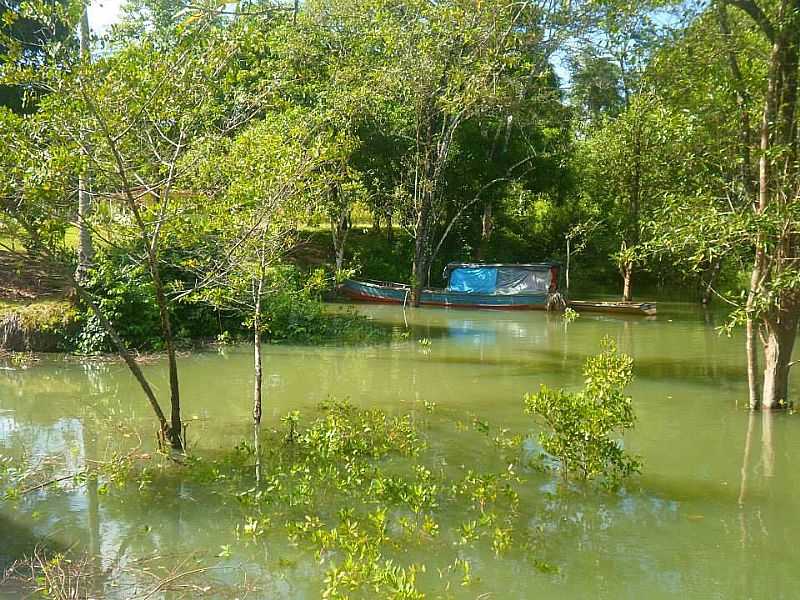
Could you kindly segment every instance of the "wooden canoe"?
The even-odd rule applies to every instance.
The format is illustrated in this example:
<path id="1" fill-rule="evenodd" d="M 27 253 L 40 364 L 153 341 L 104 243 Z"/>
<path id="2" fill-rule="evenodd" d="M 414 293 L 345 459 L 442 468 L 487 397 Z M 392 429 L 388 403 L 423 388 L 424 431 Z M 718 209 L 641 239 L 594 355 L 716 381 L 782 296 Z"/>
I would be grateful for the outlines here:
<path id="1" fill-rule="evenodd" d="M 583 301 L 575 300 L 568 302 L 569 307 L 578 312 L 596 312 L 624 314 L 652 316 L 657 314 L 656 303 L 618 302 Z"/>

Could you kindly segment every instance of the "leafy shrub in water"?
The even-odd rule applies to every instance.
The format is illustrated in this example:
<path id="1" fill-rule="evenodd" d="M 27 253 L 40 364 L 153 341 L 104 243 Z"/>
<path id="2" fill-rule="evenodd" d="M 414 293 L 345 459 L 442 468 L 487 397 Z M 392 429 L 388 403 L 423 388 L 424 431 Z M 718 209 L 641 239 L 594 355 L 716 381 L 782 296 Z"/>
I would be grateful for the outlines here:
<path id="1" fill-rule="evenodd" d="M 331 339 L 350 341 L 363 341 L 380 338 L 383 331 L 354 313 L 331 315 L 326 312 L 320 296 L 331 283 L 322 270 L 305 273 L 290 265 L 280 265 L 271 270 L 269 289 L 262 306 L 265 337 L 276 341 L 315 342 Z M 150 275 L 144 262 L 133 258 L 144 254 L 144 249 L 134 248 L 103 248 L 96 257 L 90 287 L 99 304 L 120 335 L 131 347 L 142 350 L 160 350 L 163 346 L 159 312 Z M 173 330 L 176 340 L 216 339 L 222 334 L 237 336 L 249 335 L 251 315 L 246 308 L 239 310 L 218 310 L 209 298 L 201 294 L 183 296 L 181 300 L 169 304 Z M 193 267 L 202 240 L 185 240 L 172 236 L 162 251 L 162 278 L 168 292 L 185 290 L 195 282 Z M 81 326 L 75 345 L 84 353 L 114 350 L 106 333 L 92 313 L 87 309 L 82 313 Z"/>
<path id="2" fill-rule="evenodd" d="M 317 420 L 297 437 L 297 443 L 307 451 L 316 455 L 323 460 L 338 456 L 366 458 L 380 458 L 390 453 L 396 453 L 406 456 L 416 455 L 423 446 L 409 416 L 391 417 L 382 411 L 374 409 L 360 409 L 345 401 L 330 400 L 321 406 L 326 413 L 324 417 Z"/>
<path id="3" fill-rule="evenodd" d="M 387 333 L 353 311 L 331 314 L 326 310 L 321 298 L 323 293 L 329 289 L 333 281 L 321 268 L 305 274 L 293 266 L 285 266 L 273 270 L 270 285 L 276 291 L 266 296 L 263 309 L 266 333 L 269 338 L 275 341 L 285 341 L 298 343 L 317 342 L 332 340 L 350 342 L 361 342 L 382 339 Z"/>
<path id="4" fill-rule="evenodd" d="M 538 417 L 547 428 L 539 437 L 540 443 L 546 452 L 559 460 L 564 478 L 574 476 L 582 480 L 600 479 L 611 485 L 640 470 L 639 462 L 627 454 L 614 436 L 632 428 L 635 422 L 631 399 L 624 391 L 632 379 L 632 358 L 618 352 L 615 343 L 606 337 L 602 344 L 602 353 L 587 360 L 584 367 L 585 388 L 578 392 L 567 392 L 562 389 L 553 390 L 543 385 L 538 393 L 525 395 L 525 411 Z"/>
<path id="5" fill-rule="evenodd" d="M 97 298 L 99 304 L 120 335 L 131 347 L 142 350 L 160 350 L 163 346 L 158 307 L 155 300 L 153 284 L 145 264 L 130 258 L 137 253 L 135 249 L 129 252 L 121 249 L 105 249 L 97 254 L 91 276 L 90 289 Z M 208 303 L 188 300 L 170 303 L 173 331 L 177 341 L 215 337 L 223 330 L 239 327 L 243 317 L 233 314 L 220 314 Z M 181 289 L 193 282 L 195 278 L 185 264 L 191 250 L 179 247 L 171 247 L 163 252 L 163 267 L 162 277 L 167 289 Z M 85 353 L 113 350 L 110 340 L 92 313 L 86 310 L 82 329 L 78 337 L 78 347 Z"/>

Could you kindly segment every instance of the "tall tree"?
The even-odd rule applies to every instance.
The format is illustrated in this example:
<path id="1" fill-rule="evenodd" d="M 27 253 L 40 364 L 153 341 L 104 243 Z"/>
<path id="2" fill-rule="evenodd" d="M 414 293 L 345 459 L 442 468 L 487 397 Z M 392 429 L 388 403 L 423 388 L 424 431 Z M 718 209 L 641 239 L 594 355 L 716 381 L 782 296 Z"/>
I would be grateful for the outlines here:
<path id="1" fill-rule="evenodd" d="M 780 408 L 788 403 L 788 377 L 800 314 L 800 236 L 796 226 L 800 218 L 800 166 L 798 162 L 798 75 L 800 47 L 800 0 L 779 0 L 773 3 L 759 3 L 754 0 L 721 0 L 725 8 L 729 6 L 746 13 L 771 48 L 766 59 L 768 74 L 762 93 L 763 100 L 757 147 L 747 150 L 758 157 L 758 179 L 751 211 L 759 229 L 754 241 L 754 260 L 745 310 L 746 314 L 749 393 L 751 407 Z M 756 325 L 760 330 L 764 356 L 763 387 L 759 395 L 755 345 Z"/>
<path id="2" fill-rule="evenodd" d="M 407 141 L 400 160 L 402 167 L 395 197 L 405 203 L 405 221 L 415 240 L 412 282 L 414 303 L 418 303 L 421 289 L 428 284 L 432 262 L 443 238 L 452 230 L 451 222 L 464 214 L 464 204 L 451 209 L 457 198 L 447 192 L 446 172 L 455 157 L 459 135 L 463 127 L 472 120 L 495 113 L 506 119 L 522 106 L 539 100 L 532 91 L 541 91 L 541 80 L 551 76 L 543 22 L 549 16 L 544 8 L 533 3 L 458 1 L 431 3 L 423 0 L 399 3 L 394 0 L 371 0 L 359 3 L 322 1 L 309 3 L 306 17 L 332 31 L 343 32 L 350 43 L 347 63 L 340 63 L 342 72 L 357 76 L 358 88 L 381 99 L 399 117 L 390 121 L 397 129 L 397 137 Z M 483 181 L 467 202 L 472 203 L 488 181 Z"/>
<path id="3" fill-rule="evenodd" d="M 78 184 L 78 200 L 77 223 L 79 235 L 78 262 L 75 278 L 81 283 L 85 282 L 94 254 L 91 230 L 89 220 L 91 209 L 90 174 L 85 166 L 79 175 Z M 91 61 L 90 34 L 87 4 L 82 13 L 79 28 L 80 60 L 83 65 L 87 65 Z M 91 151 L 86 147 L 85 154 Z M 85 140 L 82 145 L 86 146 Z"/>
<path id="4" fill-rule="evenodd" d="M 623 301 L 631 301 L 633 294 L 633 277 L 640 245 L 644 240 L 646 225 L 656 212 L 673 186 L 677 171 L 675 157 L 680 155 L 688 125 L 678 111 L 672 111 L 651 94 L 640 94 L 632 99 L 628 108 L 617 117 L 605 119 L 580 146 L 584 192 L 597 204 L 604 207 L 607 237 L 616 241 L 617 250 L 613 254 L 623 281 Z"/>
<path id="5" fill-rule="evenodd" d="M 719 170 L 721 182 L 727 180 L 727 191 L 710 190 L 713 201 L 704 200 L 705 190 L 699 187 L 694 195 L 685 194 L 672 203 L 663 245 L 687 257 L 690 263 L 728 249 L 731 255 L 739 255 L 751 262 L 749 282 L 734 318 L 745 325 L 749 401 L 751 408 L 780 408 L 789 402 L 789 373 L 800 313 L 800 242 L 796 225 L 800 218 L 800 166 L 798 162 L 798 46 L 800 42 L 800 4 L 795 0 L 760 2 L 752 0 L 719 0 L 704 8 L 688 30 L 688 38 L 705 28 L 699 38 L 703 43 L 695 55 L 704 67 L 698 83 L 707 90 L 705 104 L 711 99 L 716 106 L 728 105 L 728 111 L 705 111 L 699 103 L 685 109 L 705 120 L 722 121 L 703 146 L 708 156 L 728 156 L 727 165 Z M 759 346 L 763 354 L 763 367 L 759 369 Z"/>

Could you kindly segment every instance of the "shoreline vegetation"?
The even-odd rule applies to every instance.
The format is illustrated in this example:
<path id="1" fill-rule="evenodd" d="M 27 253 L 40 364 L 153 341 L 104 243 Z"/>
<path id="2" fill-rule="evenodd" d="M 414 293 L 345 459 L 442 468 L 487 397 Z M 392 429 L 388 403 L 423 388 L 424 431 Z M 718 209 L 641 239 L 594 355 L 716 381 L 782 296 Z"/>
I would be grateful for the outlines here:
<path id="1" fill-rule="evenodd" d="M 20 239 L 14 243 L 17 254 L 9 258 L 10 253 L 5 250 L 6 261 L 15 265 L 13 270 L 0 266 L 0 274 L 6 282 L 6 289 L 0 292 L 0 352 L 53 352 L 89 356 L 116 352 L 111 347 L 84 342 L 97 333 L 89 310 L 69 288 L 68 282 L 49 271 L 46 282 L 42 282 L 46 261 L 35 261 L 33 266 L 23 266 L 28 257 Z M 309 305 L 298 309 L 296 315 L 286 314 L 286 306 L 276 307 L 284 312 L 276 317 L 290 322 L 280 324 L 275 334 L 266 330 L 265 341 L 290 341 L 304 343 L 330 342 L 339 339 L 345 342 L 364 341 L 381 338 L 380 328 L 370 328 L 365 320 L 351 314 L 346 318 L 324 308 L 328 301 L 342 302 L 335 291 L 334 256 L 329 244 L 330 230 L 308 231 L 289 257 L 299 276 L 291 285 L 298 286 L 301 279 L 316 279 L 312 290 L 293 298 L 293 303 Z M 411 272 L 390 265 L 397 264 L 397 255 L 411 251 L 410 240 L 406 239 L 406 249 L 388 244 L 385 231 L 375 232 L 365 224 L 351 233 L 350 243 L 344 256 L 350 270 L 368 278 L 407 282 Z M 247 315 L 232 316 L 232 311 L 214 311 L 211 316 L 206 315 L 190 337 L 179 340 L 179 345 L 188 348 L 248 338 Z M 573 274 L 573 289 L 580 293 L 596 293 L 603 288 L 612 297 L 617 275 L 613 273 L 605 281 L 596 279 L 597 268 L 587 266 Z M 142 330 L 123 337 L 139 355 L 151 354 L 153 341 L 159 336 L 158 321 L 152 318 L 139 325 Z M 693 282 L 680 289 L 665 290 L 657 278 L 649 280 L 644 273 L 641 294 L 685 298 L 698 293 Z M 126 290 L 115 290 L 117 297 L 132 306 L 121 308 L 118 318 L 127 318 L 127 314 L 140 309 L 142 300 L 132 296 L 125 299 Z M 305 325 L 291 322 L 304 312 L 308 321 Z M 396 245 L 404 234 L 400 230 L 394 234 Z M 100 297 L 109 292 L 99 289 Z M 265 313 L 272 308 L 267 303 Z"/>

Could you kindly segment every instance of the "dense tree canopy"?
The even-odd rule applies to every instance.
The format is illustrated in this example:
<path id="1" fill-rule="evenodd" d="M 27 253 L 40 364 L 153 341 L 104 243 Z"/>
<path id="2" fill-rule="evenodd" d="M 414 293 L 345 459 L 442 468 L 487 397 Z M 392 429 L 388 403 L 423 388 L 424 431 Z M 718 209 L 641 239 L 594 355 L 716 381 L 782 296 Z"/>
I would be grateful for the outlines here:
<path id="1" fill-rule="evenodd" d="M 77 221 L 89 226 L 101 247 L 98 273 L 112 254 L 122 268 L 143 269 L 163 347 L 171 349 L 182 310 L 226 309 L 243 324 L 253 320 L 232 307 L 246 296 L 251 311 L 253 282 L 262 281 L 266 263 L 293 264 L 292 247 L 325 237 L 333 270 L 412 282 L 415 293 L 435 282 L 442 264 L 451 260 L 531 261 L 566 258 L 566 243 L 581 238 L 576 284 L 621 289 L 626 299 L 666 282 L 708 302 L 717 295 L 740 307 L 734 320 L 748 325 L 751 383 L 755 381 L 756 339 L 762 333 L 767 371 L 765 402 L 772 407 L 787 399 L 786 380 L 798 314 L 798 45 L 798 0 L 721 0 L 696 6 L 637 3 L 569 3 L 463 0 L 310 0 L 300 3 L 187 4 L 173 1 L 130 0 L 121 23 L 94 46 L 94 61 L 80 60 L 75 39 L 83 4 L 39 2 L 2 4 L 2 79 L 6 109 L 2 113 L 4 221 L 21 220 L 35 235 L 25 242 L 69 262 L 69 234 Z M 75 194 L 90 171 L 95 212 L 77 217 Z M 36 92 L 37 114 L 20 115 L 22 90 Z M 355 249 L 356 240 L 371 228 L 370 246 Z M 108 290 L 98 286 L 95 297 L 109 306 Z M 179 406 L 176 366 L 172 409 Z M 760 394 L 751 384 L 753 405 Z"/>

